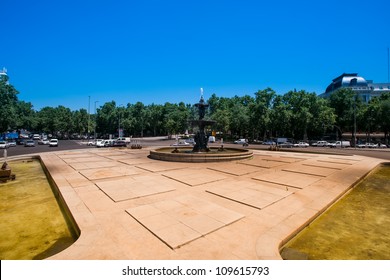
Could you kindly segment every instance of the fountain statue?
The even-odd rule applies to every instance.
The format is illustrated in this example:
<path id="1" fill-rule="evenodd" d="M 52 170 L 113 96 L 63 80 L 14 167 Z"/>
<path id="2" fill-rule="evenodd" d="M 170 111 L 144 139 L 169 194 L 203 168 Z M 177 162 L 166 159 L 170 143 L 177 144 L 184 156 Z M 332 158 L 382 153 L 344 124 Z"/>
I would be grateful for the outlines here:
<path id="1" fill-rule="evenodd" d="M 201 87 L 201 97 L 199 103 L 194 104 L 198 109 L 199 118 L 200 119 L 191 121 L 192 125 L 197 125 L 199 129 L 195 135 L 194 140 L 195 140 L 195 144 L 192 151 L 195 152 L 209 152 L 210 150 L 208 147 L 208 141 L 207 137 L 205 133 L 205 127 L 206 125 L 210 125 L 215 123 L 215 121 L 210 121 L 204 120 L 205 112 L 209 105 L 205 103 L 203 96 L 203 90 Z"/>
<path id="2" fill-rule="evenodd" d="M 221 138 L 221 147 L 208 147 L 208 139 L 206 135 L 205 127 L 217 123 L 211 120 L 205 120 L 206 109 L 210 106 L 205 101 L 203 97 L 203 90 L 201 87 L 201 94 L 200 101 L 194 105 L 198 108 L 198 119 L 190 121 L 193 126 L 197 126 L 198 129 L 194 137 L 194 146 L 192 149 L 188 147 L 179 147 L 171 148 L 173 147 L 160 148 L 150 151 L 149 157 L 153 159 L 160 160 L 180 162 L 190 162 L 194 163 L 199 162 L 213 162 L 228 161 L 248 159 L 253 156 L 253 152 L 247 149 L 233 148 L 225 148 L 223 145 L 223 141 Z"/>

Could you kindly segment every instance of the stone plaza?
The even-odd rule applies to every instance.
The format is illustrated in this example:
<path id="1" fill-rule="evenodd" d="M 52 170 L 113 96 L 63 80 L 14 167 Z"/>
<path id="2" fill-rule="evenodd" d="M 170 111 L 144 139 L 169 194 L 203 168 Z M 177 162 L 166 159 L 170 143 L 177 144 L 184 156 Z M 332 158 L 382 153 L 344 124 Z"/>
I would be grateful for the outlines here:
<path id="1" fill-rule="evenodd" d="M 80 231 L 80 235 L 74 244 L 49 259 L 96 260 L 118 260 L 123 259 L 156 260 L 228 260 L 282 259 L 279 252 L 281 246 L 319 215 L 363 178 L 383 160 L 360 156 L 348 156 L 332 154 L 318 154 L 253 150 L 253 158 L 245 160 L 213 163 L 185 163 L 154 160 L 148 157 L 150 150 L 146 148 L 137 150 L 108 148 L 104 149 L 93 148 L 73 151 L 60 151 L 40 154 L 40 158 L 57 187 Z"/>

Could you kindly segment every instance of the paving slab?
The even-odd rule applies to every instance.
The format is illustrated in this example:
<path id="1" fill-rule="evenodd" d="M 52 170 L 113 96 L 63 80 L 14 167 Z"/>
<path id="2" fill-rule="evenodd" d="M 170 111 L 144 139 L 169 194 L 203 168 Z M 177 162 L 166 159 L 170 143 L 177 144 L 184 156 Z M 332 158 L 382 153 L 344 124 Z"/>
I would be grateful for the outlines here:
<path id="1" fill-rule="evenodd" d="M 317 176 L 286 171 L 280 170 L 281 171 L 276 171 L 272 173 L 263 174 L 252 177 L 253 179 L 286 186 L 300 189 L 304 188 L 320 180 L 321 179 Z"/>
<path id="2" fill-rule="evenodd" d="M 244 217 L 243 215 L 212 203 L 192 196 L 182 196 L 169 200 L 165 200 L 149 205 L 126 209 L 127 214 L 128 213 L 171 248 L 176 249 L 192 241 L 210 233 L 220 228 L 228 225 Z"/>
<path id="3" fill-rule="evenodd" d="M 171 191 L 175 190 L 174 184 L 169 180 L 160 175 L 146 175 L 148 176 L 143 176 L 125 177 L 118 179 L 100 181 L 96 181 L 95 184 L 106 194 L 115 202 L 127 200 Z"/>
<path id="4" fill-rule="evenodd" d="M 228 176 L 223 175 L 219 172 L 205 169 L 207 168 L 202 169 L 194 168 L 188 168 L 186 169 L 181 169 L 177 170 L 165 171 L 161 172 L 161 174 L 168 178 L 178 181 L 190 186 L 195 186 L 204 184 L 225 179 Z"/>
<path id="5" fill-rule="evenodd" d="M 209 184 L 205 191 L 240 203 L 259 209 L 264 208 L 286 197 L 294 192 L 294 189 L 290 188 L 282 188 L 278 185 L 273 184 L 269 184 L 265 182 L 261 182 L 253 180 L 224 180 L 223 185 L 219 184 Z"/>
<path id="6" fill-rule="evenodd" d="M 83 168 L 75 169 L 79 171 L 79 173 L 86 177 L 87 179 L 92 181 L 102 179 L 103 179 L 126 176 L 135 175 L 143 173 L 140 169 L 130 166 L 126 166 L 120 165 L 122 166 L 111 167 L 113 166 L 107 166 L 107 168 L 96 168 L 96 166 L 93 167 L 95 168 L 89 168 L 87 169 Z"/>

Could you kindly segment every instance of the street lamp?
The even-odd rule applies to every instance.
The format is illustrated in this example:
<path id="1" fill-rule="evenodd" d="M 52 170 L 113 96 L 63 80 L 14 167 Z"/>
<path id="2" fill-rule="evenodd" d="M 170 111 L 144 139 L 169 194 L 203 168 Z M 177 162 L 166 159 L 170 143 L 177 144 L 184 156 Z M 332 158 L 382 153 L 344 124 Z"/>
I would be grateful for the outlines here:
<path id="1" fill-rule="evenodd" d="M 121 119 L 121 110 L 119 110 L 119 114 L 117 115 L 119 115 L 118 128 L 118 138 L 119 138 L 123 137 L 121 135 L 120 125 Z M 121 103 L 118 107 L 118 109 L 122 106 L 124 105 L 122 104 Z"/>
<path id="2" fill-rule="evenodd" d="M 95 101 L 94 104 L 94 112 L 95 110 L 94 116 L 95 120 L 94 125 L 94 139 L 96 142 L 96 118 L 97 120 L 96 116 L 97 118 L 96 113 L 96 104 L 100 101 Z"/>

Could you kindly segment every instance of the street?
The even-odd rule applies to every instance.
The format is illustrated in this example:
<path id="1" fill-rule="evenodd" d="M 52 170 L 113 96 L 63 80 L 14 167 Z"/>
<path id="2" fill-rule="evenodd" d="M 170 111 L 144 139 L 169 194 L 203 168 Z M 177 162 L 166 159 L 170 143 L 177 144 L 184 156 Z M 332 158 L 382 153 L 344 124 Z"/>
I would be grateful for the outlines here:
<path id="1" fill-rule="evenodd" d="M 339 148 L 317 147 L 299 148 L 293 147 L 295 148 L 285 148 L 280 151 L 291 152 L 314 153 L 345 155 L 357 155 L 378 158 L 390 161 L 390 148 L 382 149 Z M 35 147 L 25 147 L 22 145 L 18 145 L 15 147 L 11 147 L 7 149 L 7 157 L 31 154 L 37 154 L 52 151 L 70 150 L 90 148 L 92 147 L 85 144 L 87 143 L 80 140 L 59 140 L 59 147 L 50 147 L 47 145 L 38 145 L 37 142 Z M 174 140 L 168 140 L 165 138 L 151 138 L 135 139 L 134 137 L 133 141 L 138 143 L 144 147 L 157 146 L 169 146 L 176 142 Z M 246 148 L 257 150 L 268 150 L 269 145 L 251 144 Z M 225 142 L 224 147 L 242 147 L 242 145 L 232 144 Z M 0 149 L 0 158 L 4 158 L 4 152 Z M 210 146 L 220 146 L 220 143 L 211 143 Z"/>

